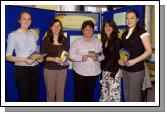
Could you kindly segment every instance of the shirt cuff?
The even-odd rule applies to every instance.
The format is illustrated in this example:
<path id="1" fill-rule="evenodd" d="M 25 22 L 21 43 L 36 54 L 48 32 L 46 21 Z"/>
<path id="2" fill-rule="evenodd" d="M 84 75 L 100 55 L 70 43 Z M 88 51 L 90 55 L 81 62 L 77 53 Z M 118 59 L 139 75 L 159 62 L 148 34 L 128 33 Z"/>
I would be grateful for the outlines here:
<path id="1" fill-rule="evenodd" d="M 12 55 L 12 53 L 6 53 L 6 56 Z"/>

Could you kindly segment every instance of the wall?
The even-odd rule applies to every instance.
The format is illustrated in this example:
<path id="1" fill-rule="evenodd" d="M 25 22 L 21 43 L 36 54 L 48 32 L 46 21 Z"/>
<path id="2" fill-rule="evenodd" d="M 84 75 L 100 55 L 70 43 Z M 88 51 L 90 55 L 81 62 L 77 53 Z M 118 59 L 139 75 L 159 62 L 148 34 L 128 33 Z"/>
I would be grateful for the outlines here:
<path id="1" fill-rule="evenodd" d="M 151 9 L 152 13 L 151 13 L 152 15 L 151 20 L 152 18 L 151 23 L 151 29 L 152 43 L 152 47 L 155 48 L 155 6 L 152 6 L 152 11 Z"/>
<path id="2" fill-rule="evenodd" d="M 59 10 L 59 6 L 57 5 L 35 5 L 35 8 L 44 9 L 53 10 L 58 11 Z"/>

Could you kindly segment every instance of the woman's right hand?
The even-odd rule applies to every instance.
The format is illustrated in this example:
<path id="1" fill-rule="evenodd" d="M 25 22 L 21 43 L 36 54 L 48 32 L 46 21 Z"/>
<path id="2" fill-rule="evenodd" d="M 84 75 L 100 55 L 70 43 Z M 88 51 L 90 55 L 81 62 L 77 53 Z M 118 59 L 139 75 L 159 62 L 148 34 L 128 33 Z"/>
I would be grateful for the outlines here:
<path id="1" fill-rule="evenodd" d="M 82 58 L 83 63 L 84 62 L 87 61 L 88 57 L 87 55 L 83 55 Z"/>
<path id="2" fill-rule="evenodd" d="M 36 61 L 29 59 L 25 59 L 25 63 L 26 63 L 30 65 L 34 63 Z"/>
<path id="3" fill-rule="evenodd" d="M 61 63 L 61 59 L 58 57 L 54 57 L 53 60 L 53 62 L 60 63 Z"/>
<path id="4" fill-rule="evenodd" d="M 125 66 L 126 61 L 125 61 L 121 59 L 120 60 L 119 58 L 118 63 L 120 66 Z"/>

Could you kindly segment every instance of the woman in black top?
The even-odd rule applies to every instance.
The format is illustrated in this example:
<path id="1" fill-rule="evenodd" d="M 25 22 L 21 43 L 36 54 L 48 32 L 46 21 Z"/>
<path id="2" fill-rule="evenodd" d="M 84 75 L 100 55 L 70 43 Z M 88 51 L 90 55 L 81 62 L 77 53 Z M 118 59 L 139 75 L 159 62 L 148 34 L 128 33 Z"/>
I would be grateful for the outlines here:
<path id="1" fill-rule="evenodd" d="M 121 45 L 124 49 L 128 51 L 130 55 L 128 60 L 121 60 L 120 58 L 119 63 L 122 67 L 123 65 L 123 69 L 122 76 L 123 74 L 124 91 L 125 101 L 128 102 L 140 102 L 141 100 L 141 90 L 144 78 L 145 73 L 144 68 L 144 61 L 147 57 L 151 55 L 152 51 L 150 39 L 150 36 L 148 32 L 140 27 L 138 23 L 139 21 L 139 17 L 136 11 L 132 10 L 130 11 L 128 11 L 126 15 L 126 22 L 127 28 L 123 34 L 122 33 L 121 41 Z"/>
<path id="2" fill-rule="evenodd" d="M 120 101 L 120 76 L 118 72 L 119 71 L 119 67 L 118 62 L 119 58 L 120 40 L 118 37 L 118 30 L 116 26 L 115 22 L 111 21 L 112 20 L 108 20 L 106 21 L 105 21 L 102 27 L 101 36 L 101 38 L 103 46 L 103 53 L 105 57 L 105 61 L 104 59 L 101 63 L 102 75 L 102 79 L 101 84 L 102 82 L 101 94 L 100 101 L 105 102 L 109 102 Z"/>

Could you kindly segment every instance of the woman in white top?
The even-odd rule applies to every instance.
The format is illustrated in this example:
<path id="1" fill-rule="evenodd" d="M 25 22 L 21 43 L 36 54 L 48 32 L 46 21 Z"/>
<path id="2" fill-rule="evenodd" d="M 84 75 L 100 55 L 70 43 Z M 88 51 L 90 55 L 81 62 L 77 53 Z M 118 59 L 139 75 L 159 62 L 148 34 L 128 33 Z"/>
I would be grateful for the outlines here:
<path id="1" fill-rule="evenodd" d="M 69 56 L 70 58 L 73 62 L 74 77 L 75 101 L 84 102 L 89 102 L 93 101 L 93 92 L 97 75 L 101 73 L 100 64 L 100 60 L 101 62 L 104 58 L 103 54 L 102 53 L 102 45 L 101 41 L 96 38 L 93 37 L 94 27 L 94 23 L 90 20 L 88 20 L 83 22 L 81 30 L 83 34 L 83 37 L 73 42 L 73 44 L 72 44 L 69 52 L 70 54 Z"/>
<path id="2" fill-rule="evenodd" d="M 150 35 L 146 30 L 139 26 L 139 17 L 137 12 L 133 10 L 126 12 L 126 22 L 127 28 L 123 34 L 122 33 L 121 42 L 122 48 L 124 48 L 124 50 L 128 51 L 129 55 L 129 56 L 128 60 L 124 60 L 120 59 L 119 62 L 120 65 L 123 66 L 123 70 L 122 73 L 123 77 L 124 93 L 125 101 L 128 102 L 141 102 L 141 92 L 142 86 L 144 79 L 145 73 L 144 68 L 144 61 L 147 57 L 151 55 L 152 51 L 150 39 Z"/>
<path id="3" fill-rule="evenodd" d="M 28 12 L 21 12 L 19 18 L 20 28 L 15 31 L 11 32 L 8 37 L 7 41 L 7 45 L 6 58 L 8 61 L 13 62 L 15 63 L 14 72 L 15 83 L 18 90 L 19 100 L 22 101 L 27 102 L 34 101 L 38 101 L 39 95 L 39 81 L 40 73 L 39 64 L 38 62 L 27 58 L 29 56 L 35 51 L 37 51 L 37 36 L 36 38 L 32 31 L 29 30 L 32 20 L 32 17 L 30 13 Z M 16 55 L 14 56 L 13 54 L 15 50 Z"/>

